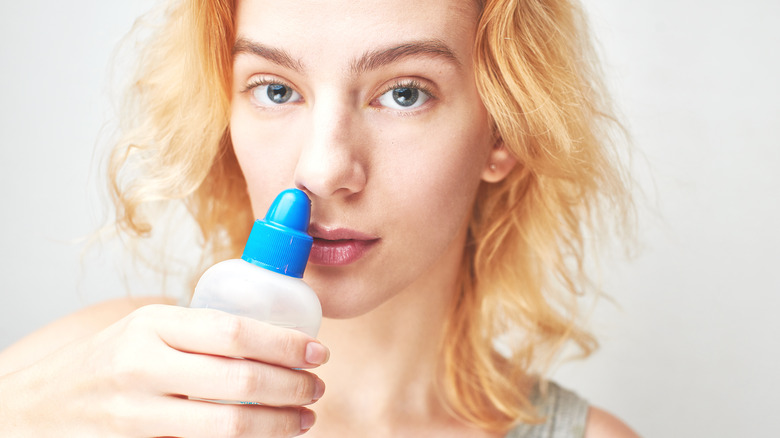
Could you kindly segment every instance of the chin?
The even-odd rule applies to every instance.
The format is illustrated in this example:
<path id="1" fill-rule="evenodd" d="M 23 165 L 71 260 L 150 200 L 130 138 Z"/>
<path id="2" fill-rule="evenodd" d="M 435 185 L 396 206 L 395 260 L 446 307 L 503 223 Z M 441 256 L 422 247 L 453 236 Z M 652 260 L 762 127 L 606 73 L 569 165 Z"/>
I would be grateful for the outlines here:
<path id="1" fill-rule="evenodd" d="M 322 317 L 332 319 L 350 319 L 359 317 L 369 313 L 380 305 L 381 303 L 372 304 L 355 297 L 346 297 L 340 294 L 336 296 L 328 294 L 323 294 L 317 293 L 320 299 L 322 310 Z"/>
<path id="2" fill-rule="evenodd" d="M 315 266 L 308 270 L 304 280 L 315 292 L 320 301 L 323 318 L 344 320 L 356 318 L 369 314 L 378 309 L 390 305 L 406 294 L 409 278 L 400 278 L 396 276 L 370 275 L 365 272 L 377 272 L 370 269 L 346 271 L 343 269 L 330 269 Z"/>
<path id="3" fill-rule="evenodd" d="M 339 270 L 324 269 L 314 265 L 312 269 L 308 269 L 304 281 L 314 290 L 320 301 L 323 317 L 333 319 L 351 319 L 367 314 L 386 301 L 388 292 L 377 288 L 376 284 L 358 273 L 344 273 Z"/>

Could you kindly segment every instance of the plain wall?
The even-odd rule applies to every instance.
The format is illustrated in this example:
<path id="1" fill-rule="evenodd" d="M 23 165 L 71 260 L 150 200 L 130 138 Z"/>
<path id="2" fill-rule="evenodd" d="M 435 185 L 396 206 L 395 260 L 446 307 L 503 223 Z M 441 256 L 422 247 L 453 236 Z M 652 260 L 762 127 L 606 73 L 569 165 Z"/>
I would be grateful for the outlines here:
<path id="1" fill-rule="evenodd" d="M 605 59 L 605 70 L 626 124 L 633 136 L 635 175 L 645 196 L 640 211 L 640 253 L 631 261 L 616 260 L 605 268 L 605 285 L 618 305 L 604 301 L 592 320 L 603 347 L 587 361 L 563 364 L 555 378 L 624 419 L 644 436 L 677 437 L 769 436 L 780 429 L 779 408 L 780 321 L 775 315 L 780 305 L 780 283 L 775 267 L 780 261 L 780 192 L 778 127 L 780 123 L 780 25 L 780 3 L 772 0 L 726 1 L 592 0 L 587 7 Z M 0 305 L 0 349 L 50 321 L 89 304 L 127 293 L 120 271 L 124 262 L 116 247 L 92 249 L 82 261 L 80 237 L 88 236 L 108 214 L 100 171 L 105 155 L 105 123 L 111 120 L 107 67 L 112 49 L 151 0 L 124 2 L 36 0 L 4 3 L 0 17 L 0 222 L 2 301 Z M 129 281 L 134 294 L 157 293 L 144 287 Z"/>

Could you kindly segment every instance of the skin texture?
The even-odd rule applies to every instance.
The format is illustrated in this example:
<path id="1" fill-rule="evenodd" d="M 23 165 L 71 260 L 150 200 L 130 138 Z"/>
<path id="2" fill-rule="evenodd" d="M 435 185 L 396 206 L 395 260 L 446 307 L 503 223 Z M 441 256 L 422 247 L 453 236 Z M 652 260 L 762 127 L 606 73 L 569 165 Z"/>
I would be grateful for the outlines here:
<path id="1" fill-rule="evenodd" d="M 480 431 L 455 419 L 439 397 L 435 381 L 443 325 L 454 295 L 470 210 L 479 184 L 500 181 L 516 164 L 493 134 L 474 82 L 471 59 L 476 13 L 472 5 L 454 1 L 379 0 L 370 2 L 306 0 L 242 0 L 237 18 L 239 45 L 234 66 L 231 125 L 234 149 L 246 179 L 254 213 L 261 218 L 277 192 L 290 186 L 304 189 L 313 201 L 312 222 L 319 231 L 349 230 L 376 241 L 358 260 L 346 265 L 312 264 L 304 278 L 318 293 L 325 317 L 318 341 L 298 332 L 211 310 L 180 308 L 161 298 L 115 300 L 81 311 L 19 342 L 0 356 L 0 436 L 58 436 L 63 429 L 75 436 L 270 436 L 350 437 L 355 436 L 499 437 L 503 434 Z M 587 437 L 631 437 L 635 434 L 608 413 L 593 408 L 587 430 Z M 263 405 L 219 405 L 185 397 L 254 401 Z M 419 94 L 411 107 L 401 106 L 392 94 L 409 96 L 411 88 Z"/>
<path id="2" fill-rule="evenodd" d="M 476 16 L 474 10 L 444 7 L 442 2 L 414 3 L 415 14 L 408 14 L 408 5 L 391 2 L 333 2 L 324 7 L 296 2 L 243 1 L 239 3 L 238 38 L 261 45 L 269 52 L 283 51 L 293 66 L 281 65 L 269 56 L 243 52 L 235 58 L 231 128 L 234 149 L 245 176 L 255 215 L 261 217 L 277 192 L 292 185 L 307 191 L 313 202 L 312 223 L 327 229 L 347 228 L 380 239 L 362 259 L 345 267 L 309 266 L 304 279 L 319 293 L 325 316 L 347 318 L 362 315 L 405 290 L 417 289 L 416 283 L 444 263 L 458 263 L 464 241 L 467 216 L 495 142 L 475 86 L 470 56 Z M 456 59 L 437 53 L 417 53 L 365 70 L 356 68 L 367 55 L 423 42 L 445 44 Z M 407 110 L 383 105 L 388 89 L 412 81 L 429 90 L 430 98 L 419 107 Z M 286 104 L 267 105 L 266 85 L 248 89 L 257 80 L 287 85 L 298 95 Z"/>

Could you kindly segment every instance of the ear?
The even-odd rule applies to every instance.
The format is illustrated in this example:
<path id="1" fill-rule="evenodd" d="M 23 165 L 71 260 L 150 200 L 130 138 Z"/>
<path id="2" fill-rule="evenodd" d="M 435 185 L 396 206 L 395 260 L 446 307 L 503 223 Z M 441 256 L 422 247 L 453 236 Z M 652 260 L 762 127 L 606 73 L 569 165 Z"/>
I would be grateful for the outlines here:
<path id="1" fill-rule="evenodd" d="M 481 177 L 483 181 L 490 183 L 495 183 L 501 181 L 507 176 L 517 163 L 517 161 L 507 149 L 504 145 L 503 141 L 500 137 L 494 145 L 491 151 Z"/>

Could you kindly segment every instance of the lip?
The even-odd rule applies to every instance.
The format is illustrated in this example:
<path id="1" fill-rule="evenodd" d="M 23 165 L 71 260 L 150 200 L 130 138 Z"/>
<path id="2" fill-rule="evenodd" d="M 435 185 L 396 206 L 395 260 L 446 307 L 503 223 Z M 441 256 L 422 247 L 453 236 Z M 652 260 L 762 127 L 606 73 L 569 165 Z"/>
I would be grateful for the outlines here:
<path id="1" fill-rule="evenodd" d="M 381 240 L 375 236 L 346 228 L 328 227 L 313 223 L 309 228 L 309 233 L 314 239 L 309 259 L 309 263 L 326 266 L 343 266 L 351 264 L 359 260 Z"/>

